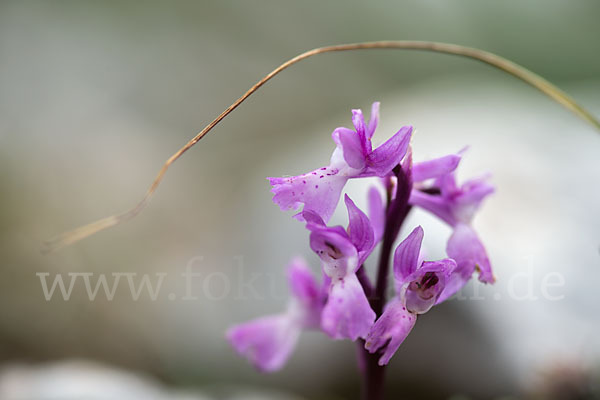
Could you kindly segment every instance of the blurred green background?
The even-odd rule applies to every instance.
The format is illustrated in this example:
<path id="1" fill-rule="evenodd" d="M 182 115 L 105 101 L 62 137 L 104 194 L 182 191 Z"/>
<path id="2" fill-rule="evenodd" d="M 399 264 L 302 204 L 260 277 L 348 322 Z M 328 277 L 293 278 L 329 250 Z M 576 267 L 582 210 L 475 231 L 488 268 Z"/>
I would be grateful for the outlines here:
<path id="1" fill-rule="evenodd" d="M 503 56 L 532 70 L 571 93 L 596 116 L 600 115 L 600 2 L 596 1 L 207 1 L 0 1 L 0 251 L 2 255 L 0 295 L 0 394 L 36 385 L 33 377 L 14 379 L 14 368 L 46 368 L 61 360 L 82 359 L 145 375 L 168 388 L 185 388 L 213 395 L 233 388 L 275 390 L 309 398 L 355 398 L 359 387 L 352 343 L 332 342 L 317 333 L 305 334 L 287 367 L 275 375 L 261 375 L 232 353 L 222 336 L 227 326 L 285 307 L 284 267 L 291 254 L 304 254 L 317 271 L 318 261 L 309 251 L 304 228 L 273 206 L 265 177 L 301 173 L 325 164 L 332 150 L 331 129 L 350 124 L 350 108 L 368 109 L 373 101 L 382 100 L 380 141 L 406 122 L 419 130 L 413 141 L 417 160 L 452 152 L 470 143 L 468 172 L 493 171 L 498 194 L 489 200 L 477 222 L 500 280 L 495 288 L 481 288 L 485 301 L 449 302 L 423 318 L 388 370 L 389 398 L 433 399 L 584 398 L 555 396 L 557 377 L 566 377 L 564 386 L 590 391 L 600 355 L 598 300 L 600 169 L 597 162 L 600 138 L 589 126 L 527 86 L 478 62 L 443 55 L 387 50 L 323 55 L 296 65 L 265 86 L 172 167 L 148 209 L 134 220 L 51 255 L 40 255 L 40 242 L 74 226 L 127 209 L 139 200 L 164 161 L 255 82 L 285 60 L 313 47 L 359 41 L 406 39 L 444 41 L 480 48 Z M 37 273 L 66 274 L 73 272 L 167 274 L 159 298 L 133 300 L 122 284 L 111 302 L 101 295 L 91 302 L 80 284 L 68 302 L 57 296 L 46 302 Z M 255 285 L 265 297 L 180 300 L 185 291 L 180 275 L 199 255 L 205 258 L 195 266 L 204 277 L 216 271 L 237 280 L 241 255 L 245 274 L 261 274 Z M 507 281 L 529 266 L 535 267 L 534 284 L 537 289 L 545 273 L 560 272 L 565 278 L 562 301 L 506 299 Z M 430 253 L 441 256 L 448 231 L 425 219 L 431 227 Z M 193 288 L 198 293 L 207 290 L 200 277 Z M 65 383 L 78 379 L 67 368 Z"/>

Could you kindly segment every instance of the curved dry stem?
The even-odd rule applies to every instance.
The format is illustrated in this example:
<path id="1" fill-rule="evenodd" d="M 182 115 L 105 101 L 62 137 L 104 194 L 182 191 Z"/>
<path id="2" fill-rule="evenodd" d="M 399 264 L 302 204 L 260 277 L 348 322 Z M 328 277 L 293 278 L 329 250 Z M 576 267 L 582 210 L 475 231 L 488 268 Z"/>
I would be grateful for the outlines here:
<path id="1" fill-rule="evenodd" d="M 65 233 L 45 242 L 45 251 L 53 251 L 81 240 L 98 232 L 126 221 L 134 217 L 143 210 L 161 182 L 168 168 L 174 162 L 199 141 L 230 113 L 268 81 L 287 68 L 303 60 L 316 55 L 333 52 L 374 49 L 395 49 L 418 50 L 462 56 L 483 62 L 518 78 L 539 90 L 595 127 L 600 131 L 600 122 L 568 95 L 546 80 L 530 71 L 506 59 L 491 53 L 476 49 L 453 44 L 422 41 L 378 41 L 371 42 L 337 45 L 318 48 L 303 53 L 283 63 L 259 81 L 211 122 L 193 138 L 168 159 L 162 167 L 141 201 L 133 208 L 125 213 L 105 218 Z"/>

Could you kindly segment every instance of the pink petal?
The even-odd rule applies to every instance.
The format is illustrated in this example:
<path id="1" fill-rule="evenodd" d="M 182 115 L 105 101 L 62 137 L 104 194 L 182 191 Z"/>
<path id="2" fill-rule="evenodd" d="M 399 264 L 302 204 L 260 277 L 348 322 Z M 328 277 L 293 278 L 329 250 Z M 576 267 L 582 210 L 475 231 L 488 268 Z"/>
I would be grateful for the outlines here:
<path id="1" fill-rule="evenodd" d="M 374 245 L 374 235 L 372 225 L 368 218 L 355 204 L 346 194 L 345 197 L 345 203 L 348 211 L 349 223 L 347 231 L 352 242 L 356 248 L 359 254 L 359 265 L 363 263 L 373 249 Z"/>
<path id="2" fill-rule="evenodd" d="M 322 329 L 330 336 L 335 339 L 341 339 L 348 338 L 354 341 L 360 337 L 365 338 L 375 320 L 376 315 L 371 308 L 364 292 L 355 274 L 351 274 L 341 280 L 333 281 L 330 291 L 328 300 L 323 310 L 321 322 Z"/>
<path id="3" fill-rule="evenodd" d="M 316 280 L 309 267 L 301 257 L 296 257 L 289 263 L 287 274 L 288 282 L 292 295 L 302 303 L 306 305 L 311 305 L 314 303 L 319 301 L 321 297 L 321 285 Z"/>
<path id="4" fill-rule="evenodd" d="M 466 223 L 470 223 L 474 216 L 476 211 L 480 208 L 481 204 L 484 199 L 495 191 L 494 187 L 482 179 L 477 178 L 466 182 L 460 187 L 460 194 L 454 197 L 455 207 L 454 213 L 459 221 Z"/>
<path id="5" fill-rule="evenodd" d="M 311 232 L 309 240 L 311 249 L 320 257 L 322 264 L 324 273 L 334 279 L 340 279 L 349 274 L 354 274 L 359 267 L 358 260 L 358 252 L 345 231 L 342 227 L 328 227 L 320 225 L 307 224 L 307 227 Z"/>
<path id="6" fill-rule="evenodd" d="M 445 174 L 453 172 L 457 167 L 461 158 L 459 155 L 447 155 L 439 158 L 422 162 L 414 163 L 412 169 L 413 182 L 421 182 L 428 179 L 437 178 Z"/>
<path id="7" fill-rule="evenodd" d="M 408 202 L 412 205 L 420 207 L 432 213 L 447 223 L 452 226 L 457 222 L 450 204 L 449 201 L 440 195 L 432 195 L 421 191 L 417 189 L 413 189 Z"/>
<path id="8" fill-rule="evenodd" d="M 359 137 L 362 148 L 365 155 L 371 152 L 371 148 L 366 146 L 371 142 L 367 140 L 366 131 L 367 128 L 365 122 L 364 117 L 362 113 L 362 110 L 358 109 L 353 109 L 352 112 L 352 121 L 356 131 L 357 136 Z"/>
<path id="9" fill-rule="evenodd" d="M 338 168 L 324 167 L 306 174 L 292 177 L 268 178 L 269 182 L 273 186 L 271 191 L 274 193 L 273 200 L 283 211 L 294 209 L 296 210 L 304 204 L 304 210 L 309 210 L 318 214 L 324 221 L 328 221 L 331 217 L 339 201 L 339 197 L 348 177 L 340 175 Z M 301 220 L 301 215 L 298 216 Z"/>
<path id="10" fill-rule="evenodd" d="M 367 155 L 361 137 L 355 132 L 346 128 L 338 128 L 333 132 L 334 141 L 341 147 L 344 160 L 349 166 L 355 169 L 360 169 L 364 168 L 366 161 L 366 157 Z"/>
<path id="11" fill-rule="evenodd" d="M 369 218 L 371 222 L 373 228 L 374 234 L 374 242 L 377 243 L 380 241 L 383 235 L 385 227 L 385 208 L 382 197 L 377 187 L 373 186 L 369 189 L 368 196 L 368 204 Z"/>
<path id="12" fill-rule="evenodd" d="M 444 259 L 436 261 L 426 261 L 421 264 L 419 268 L 406 279 L 406 283 L 402 292 L 402 299 L 407 309 L 414 314 L 423 314 L 430 310 L 433 305 L 435 305 L 438 299 L 445 288 L 446 282 L 451 273 L 456 269 L 456 262 L 452 259 Z"/>
<path id="13" fill-rule="evenodd" d="M 397 282 L 401 284 L 405 282 L 418 268 L 419 256 L 424 233 L 421 226 L 417 226 L 398 246 L 395 251 L 393 264 L 394 276 Z"/>
<path id="14" fill-rule="evenodd" d="M 232 347 L 242 356 L 260 370 L 264 372 L 271 372 L 276 371 L 282 368 L 294 349 L 300 333 L 300 329 L 287 314 L 282 314 L 260 318 L 243 324 L 232 327 L 227 331 L 226 336 Z"/>
<path id="15" fill-rule="evenodd" d="M 384 176 L 390 173 L 395 166 L 399 164 L 406 154 L 410 140 L 413 128 L 410 126 L 404 126 L 397 133 L 373 151 L 367 158 L 367 168 L 360 176 Z"/>
<path id="16" fill-rule="evenodd" d="M 379 119 L 379 113 L 380 103 L 375 101 L 372 105 L 369 123 L 367 128 L 366 131 L 366 138 L 370 140 L 372 138 L 375 131 L 377 127 Z"/>
<path id="17" fill-rule="evenodd" d="M 437 299 L 436 304 L 440 304 L 451 297 L 462 289 L 468 282 L 471 278 L 474 271 L 474 265 L 472 269 L 466 268 L 459 269 L 457 268 L 446 280 L 445 286 L 442 292 Z"/>
<path id="18" fill-rule="evenodd" d="M 465 276 L 470 270 L 471 274 L 476 268 L 479 272 L 479 280 L 485 283 L 494 283 L 495 279 L 493 275 L 490 262 L 485 249 L 483 245 L 473 229 L 467 224 L 460 223 L 454 227 L 454 231 L 447 243 L 447 252 L 448 256 L 457 262 L 457 269 L 455 269 Z"/>
<path id="19" fill-rule="evenodd" d="M 365 347 L 370 353 L 374 353 L 379 350 L 385 348 L 383 353 L 379 360 L 379 366 L 386 365 L 413 328 L 416 321 L 416 315 L 410 313 L 398 298 L 394 298 L 386 307 L 384 312 L 375 323 L 371 329 L 366 339 Z"/>

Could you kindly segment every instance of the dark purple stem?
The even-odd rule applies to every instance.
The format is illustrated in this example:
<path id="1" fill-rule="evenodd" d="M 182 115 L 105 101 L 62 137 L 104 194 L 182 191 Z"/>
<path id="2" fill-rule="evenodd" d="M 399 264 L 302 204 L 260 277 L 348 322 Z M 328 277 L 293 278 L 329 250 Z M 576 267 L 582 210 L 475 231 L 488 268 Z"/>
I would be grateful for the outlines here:
<path id="1" fill-rule="evenodd" d="M 385 226 L 379 262 L 376 285 L 374 294 L 371 299 L 371 305 L 377 316 L 381 315 L 386 298 L 385 297 L 387 286 L 392 248 L 402 225 L 411 207 L 408 202 L 412 186 L 411 177 L 406 174 L 400 166 L 393 170 L 397 178 L 396 195 L 389 205 L 387 209 Z"/>
<path id="2" fill-rule="evenodd" d="M 388 203 L 385 226 L 379 262 L 376 285 L 374 289 L 367 290 L 363 285 L 366 292 L 371 294 L 370 299 L 371 306 L 378 318 L 382 313 L 385 303 L 392 248 L 402 225 L 411 208 L 408 202 L 412 186 L 410 171 L 406 173 L 400 165 L 393 170 L 397 178 L 396 193 L 395 198 Z M 383 391 L 385 371 L 385 367 L 377 365 L 381 355 L 377 352 L 373 354 L 364 349 L 365 341 L 360 339 L 359 344 L 361 349 L 364 380 L 362 399 L 367 400 L 383 400 Z M 363 267 L 361 274 L 365 274 Z"/>

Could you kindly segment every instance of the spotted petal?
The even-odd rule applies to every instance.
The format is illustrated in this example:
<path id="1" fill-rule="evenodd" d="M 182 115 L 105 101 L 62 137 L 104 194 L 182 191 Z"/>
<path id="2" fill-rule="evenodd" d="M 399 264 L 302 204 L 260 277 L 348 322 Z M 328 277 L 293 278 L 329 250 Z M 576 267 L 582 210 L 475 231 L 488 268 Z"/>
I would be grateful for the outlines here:
<path id="1" fill-rule="evenodd" d="M 371 329 L 365 341 L 365 347 L 370 353 L 374 353 L 379 350 L 384 349 L 383 353 L 378 362 L 380 366 L 386 365 L 413 328 L 416 321 L 416 315 L 410 313 L 398 298 L 394 298 L 386 307 L 383 313 L 375 323 Z"/>
<path id="2" fill-rule="evenodd" d="M 339 173 L 339 169 L 331 167 L 324 167 L 317 170 L 302 175 L 291 177 L 267 178 L 272 186 L 273 200 L 284 212 L 292 209 L 296 210 L 302 206 L 304 210 L 310 210 L 315 212 L 326 221 L 330 219 L 338 203 L 342 190 L 349 177 Z M 301 214 L 297 214 L 295 218 L 302 219 Z"/>

